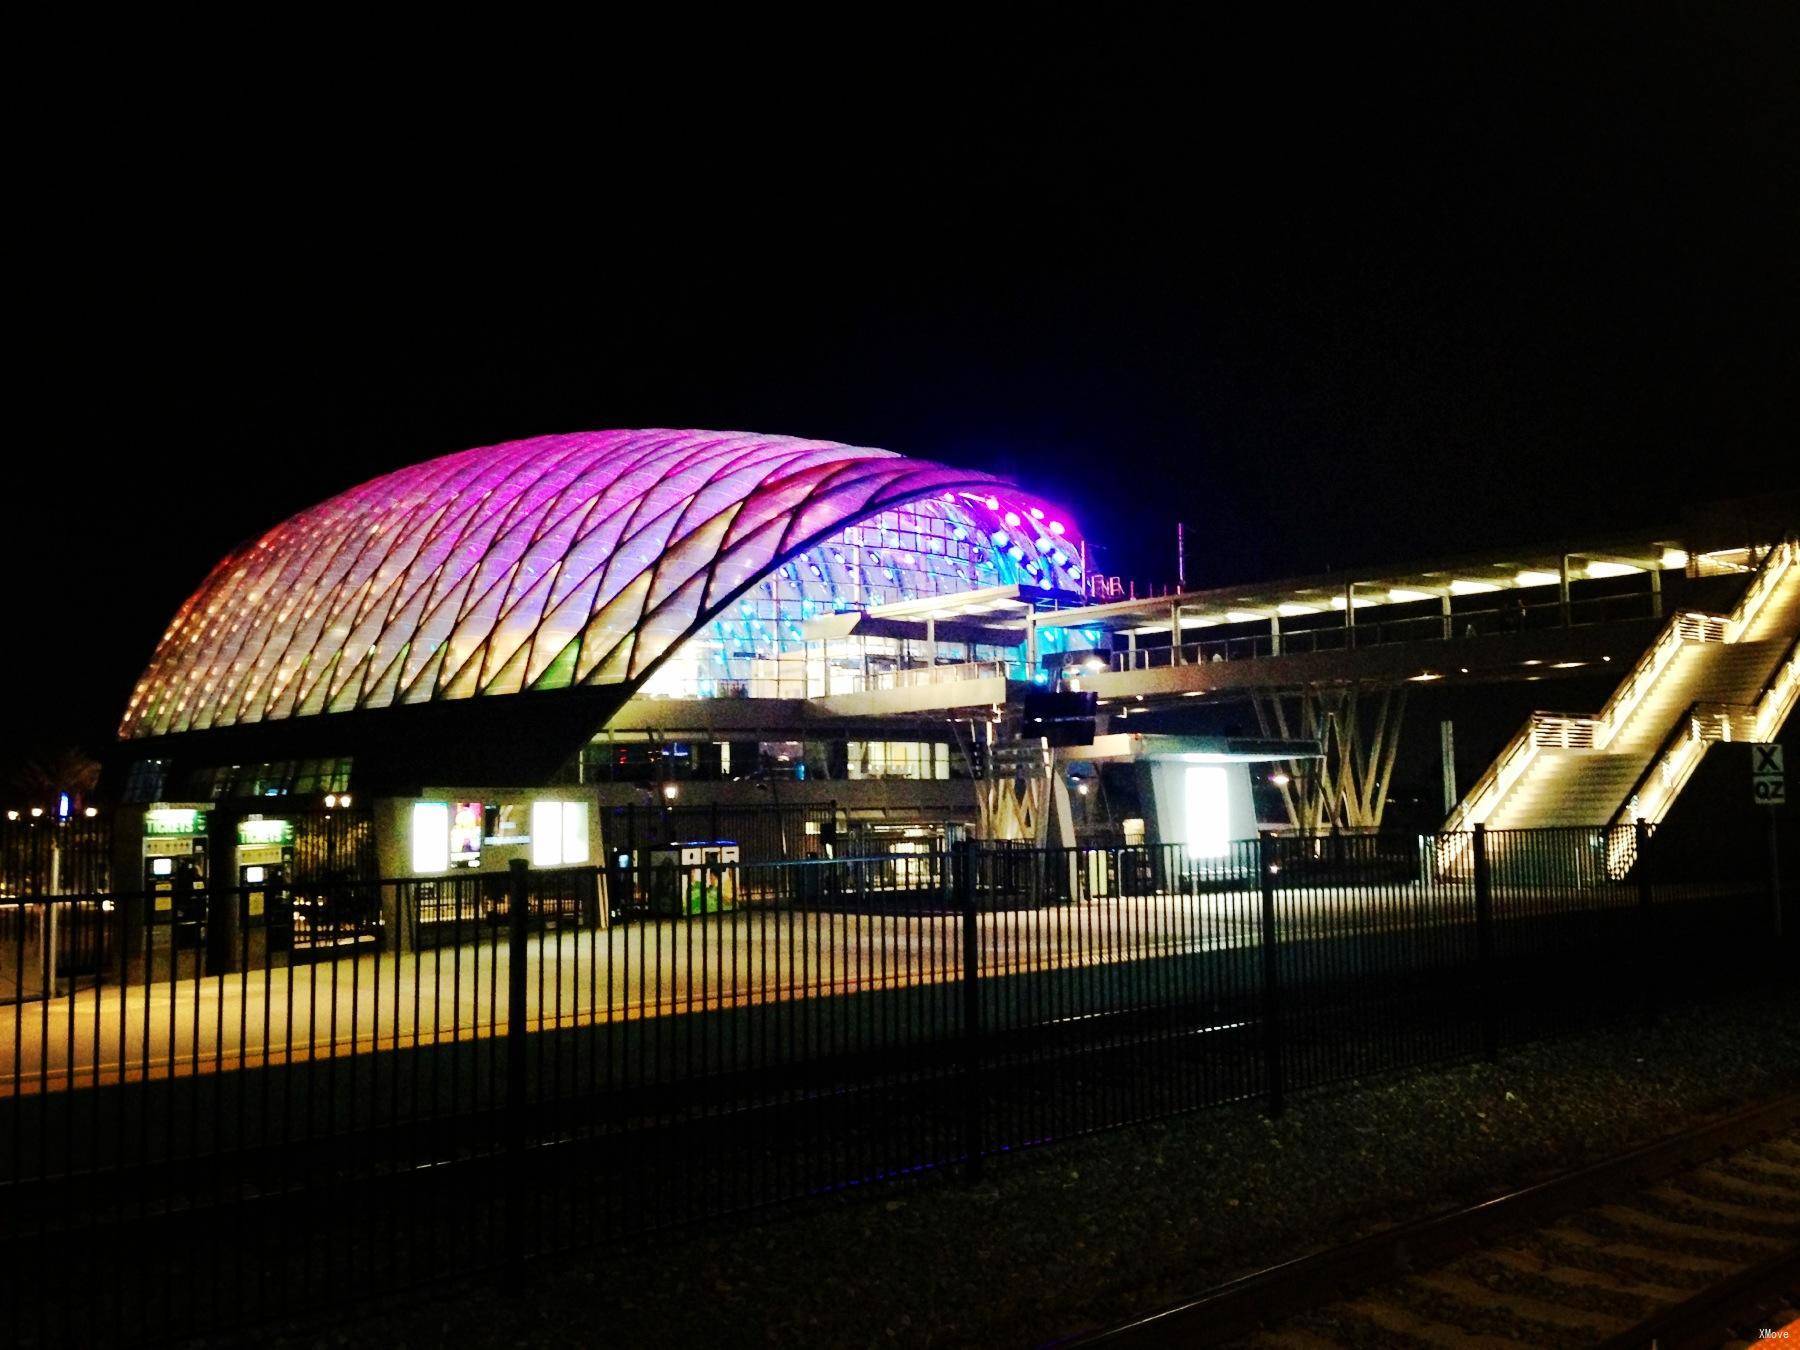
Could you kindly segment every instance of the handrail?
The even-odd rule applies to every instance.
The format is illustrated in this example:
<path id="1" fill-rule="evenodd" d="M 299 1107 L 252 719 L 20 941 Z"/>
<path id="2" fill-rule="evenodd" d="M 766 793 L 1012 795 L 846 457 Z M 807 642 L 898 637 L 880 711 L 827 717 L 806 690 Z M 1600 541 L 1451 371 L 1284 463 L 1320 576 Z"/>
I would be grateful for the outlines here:
<path id="1" fill-rule="evenodd" d="M 1671 757 L 1678 741 L 1710 743 L 1714 739 L 1732 739 L 1728 731 L 1724 737 L 1708 736 L 1694 724 L 1704 709 L 1716 709 L 1728 714 L 1744 711 L 1753 716 L 1752 735 L 1759 739 L 1774 732 L 1782 719 L 1784 694 L 1793 693 L 1800 678 L 1800 636 L 1796 637 L 1776 664 L 1753 703 L 1737 704 L 1700 700 L 1691 703 L 1659 747 L 1609 824 L 1626 823 L 1624 819 L 1634 800 L 1638 800 L 1653 774 Z M 1773 581 L 1761 586 L 1753 579 L 1728 620 L 1735 634 L 1740 635 L 1765 599 Z M 1778 576 L 1792 561 L 1784 556 L 1778 568 L 1759 572 L 1758 577 Z M 1793 542 L 1786 540 L 1763 559 L 1766 565 L 1777 551 L 1791 555 Z M 1643 817 L 1656 824 L 1662 816 Z M 1663 808 L 1674 794 L 1667 792 Z M 1758 591 L 1754 598 L 1754 610 L 1751 606 L 1753 589 Z"/>
<path id="2" fill-rule="evenodd" d="M 1740 717 L 1748 718 L 1750 739 L 1760 741 L 1772 736 L 1800 697 L 1800 636 L 1795 637 L 1753 703 L 1738 704 L 1698 700 L 1688 705 L 1608 823 L 1617 827 L 1635 818 L 1659 824 L 1712 742 L 1734 740 L 1733 730 Z M 1609 859 L 1609 869 L 1616 878 L 1628 870 L 1635 856 L 1635 839 L 1625 841 L 1621 833 Z M 1710 714 L 1723 720 L 1708 725 L 1703 719 Z M 1658 788 L 1656 797 L 1648 796 L 1652 783 Z"/>
<path id="3" fill-rule="evenodd" d="M 1767 551 L 1729 615 L 1684 610 L 1674 613 L 1593 719 L 1592 749 L 1604 750 L 1686 640 L 1737 642 L 1779 579 L 1794 562 L 1798 547 L 1791 533 Z M 1535 758 L 1540 742 L 1536 731 L 1542 719 L 1560 716 L 1534 712 L 1453 810 L 1443 828 L 1446 833 L 1464 834 L 1477 819 L 1484 821 Z M 1492 804 L 1481 810 L 1491 796 Z"/>
<path id="4" fill-rule="evenodd" d="M 1597 747 L 1604 749 L 1684 640 L 1736 642 L 1793 561 L 1794 547 L 1792 536 L 1787 536 L 1767 551 L 1729 614 L 1720 615 L 1699 611 L 1682 611 L 1674 615 L 1657 640 L 1639 661 L 1596 716 L 1604 729 L 1596 736 Z"/>
<path id="5" fill-rule="evenodd" d="M 1769 550 L 1728 618 L 1726 642 L 1740 641 L 1743 631 L 1755 617 L 1782 574 L 1794 564 L 1796 554 L 1800 549 L 1794 535 L 1789 534 Z"/>
<path id="6" fill-rule="evenodd" d="M 1233 661 L 1325 652 L 1349 651 L 1410 642 L 1463 641 L 1468 635 L 1463 628 L 1476 623 L 1483 625 L 1476 635 L 1484 637 L 1519 631 L 1514 627 L 1495 628 L 1492 621 L 1511 621 L 1514 612 L 1501 609 L 1478 609 L 1447 616 L 1440 613 L 1382 620 L 1361 619 L 1353 626 L 1284 627 L 1278 641 L 1266 631 L 1188 640 L 1176 645 L 1140 646 L 1124 651 L 1114 650 L 1105 657 L 1109 674 L 1168 667 L 1177 654 L 1181 664 L 1202 665 L 1214 660 Z M 1590 612 L 1634 608 L 1653 597 L 1636 593 L 1575 599 L 1566 609 L 1573 616 L 1567 624 L 1543 625 L 1544 629 L 1618 621 L 1613 619 L 1580 617 Z M 1534 618 L 1565 613 L 1561 600 L 1526 603 L 1524 612 Z M 1648 616 L 1633 613 L 1632 620 Z"/>
<path id="7" fill-rule="evenodd" d="M 1758 740 L 1765 740 L 1774 735 L 1800 696 L 1800 635 L 1797 635 L 1776 667 L 1759 697 L 1758 716 L 1755 733 Z"/>
<path id="8" fill-rule="evenodd" d="M 1002 660 L 973 661 L 899 668 L 875 674 L 865 688 L 872 690 L 906 688 L 960 682 L 967 680 L 1006 676 L 1008 663 Z"/>

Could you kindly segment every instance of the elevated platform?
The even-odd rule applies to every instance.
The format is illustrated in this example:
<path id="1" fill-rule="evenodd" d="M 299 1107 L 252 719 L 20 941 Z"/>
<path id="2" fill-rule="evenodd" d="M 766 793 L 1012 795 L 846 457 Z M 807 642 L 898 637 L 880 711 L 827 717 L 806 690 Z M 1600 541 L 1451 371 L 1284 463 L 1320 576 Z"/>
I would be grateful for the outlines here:
<path id="1" fill-rule="evenodd" d="M 1647 616 L 1610 623 L 1387 643 L 1342 650 L 1307 651 L 1233 660 L 1222 659 L 1136 669 L 1086 671 L 1065 681 L 1066 687 L 1095 692 L 1104 700 L 1247 694 L 1269 690 L 1425 682 L 1451 677 L 1467 682 L 1535 681 L 1578 673 L 1592 674 L 1595 667 L 1630 661 L 1658 631 L 1659 621 Z"/>

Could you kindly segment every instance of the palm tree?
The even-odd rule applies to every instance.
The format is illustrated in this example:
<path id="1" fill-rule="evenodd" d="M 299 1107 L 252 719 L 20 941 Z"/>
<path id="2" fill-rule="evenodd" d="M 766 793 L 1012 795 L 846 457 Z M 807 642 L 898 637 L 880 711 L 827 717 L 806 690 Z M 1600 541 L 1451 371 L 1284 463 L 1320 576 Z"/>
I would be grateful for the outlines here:
<path id="1" fill-rule="evenodd" d="M 85 795 L 92 792 L 99 780 L 101 764 L 78 748 L 65 746 L 32 753 L 17 764 L 7 776 L 7 788 L 23 797 L 28 804 L 40 804 L 51 808 L 62 791 L 69 793 L 72 808 L 78 808 Z"/>

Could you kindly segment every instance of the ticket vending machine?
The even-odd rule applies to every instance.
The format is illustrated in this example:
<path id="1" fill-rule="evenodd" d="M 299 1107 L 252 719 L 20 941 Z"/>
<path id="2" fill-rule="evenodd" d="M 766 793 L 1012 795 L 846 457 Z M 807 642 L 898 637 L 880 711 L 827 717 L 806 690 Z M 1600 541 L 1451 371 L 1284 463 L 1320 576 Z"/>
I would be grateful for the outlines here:
<path id="1" fill-rule="evenodd" d="M 731 910 L 737 906 L 741 851 L 736 841 L 690 841 L 619 856 L 620 869 L 636 883 L 636 908 L 650 913 L 686 917 Z M 631 886 L 624 886 L 621 892 L 630 893 Z"/>
<path id="2" fill-rule="evenodd" d="M 144 816 L 142 930 L 140 978 L 152 983 L 203 975 L 208 904 L 207 811 L 202 807 L 155 805 Z"/>
<path id="3" fill-rule="evenodd" d="M 238 822 L 236 851 L 238 920 L 237 957 L 245 970 L 252 971 L 286 964 L 292 944 L 292 907 L 289 885 L 293 859 L 294 826 L 291 820 L 250 817 Z"/>

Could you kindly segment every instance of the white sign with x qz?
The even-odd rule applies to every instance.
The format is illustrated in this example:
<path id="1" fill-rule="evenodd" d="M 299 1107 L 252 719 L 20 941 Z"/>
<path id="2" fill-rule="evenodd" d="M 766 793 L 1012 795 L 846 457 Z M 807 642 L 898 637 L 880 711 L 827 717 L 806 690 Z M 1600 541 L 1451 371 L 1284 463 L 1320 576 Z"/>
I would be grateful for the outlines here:
<path id="1" fill-rule="evenodd" d="M 1752 743 L 1750 747 L 1752 754 L 1752 784 L 1754 801 L 1759 805 L 1778 806 L 1785 804 L 1786 792 L 1783 746 L 1775 743 Z"/>

